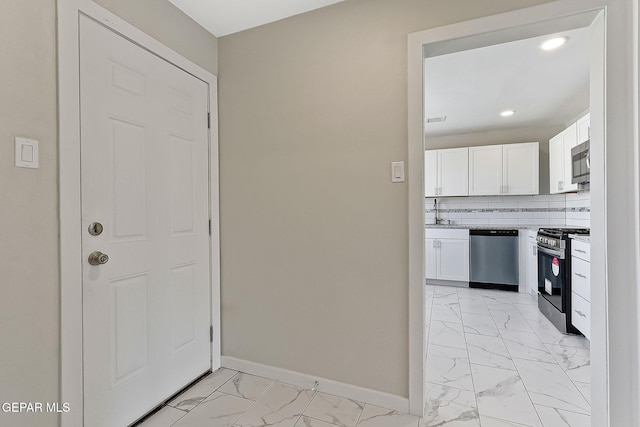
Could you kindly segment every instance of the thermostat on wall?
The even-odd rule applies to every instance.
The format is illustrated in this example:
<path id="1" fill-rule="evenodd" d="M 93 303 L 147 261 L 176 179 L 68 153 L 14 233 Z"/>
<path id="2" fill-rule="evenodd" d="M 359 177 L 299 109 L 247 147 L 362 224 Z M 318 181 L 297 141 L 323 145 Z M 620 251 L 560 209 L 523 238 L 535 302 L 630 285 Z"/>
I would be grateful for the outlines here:
<path id="1" fill-rule="evenodd" d="M 26 168 L 38 168 L 38 140 L 16 137 L 15 140 L 15 166 Z"/>

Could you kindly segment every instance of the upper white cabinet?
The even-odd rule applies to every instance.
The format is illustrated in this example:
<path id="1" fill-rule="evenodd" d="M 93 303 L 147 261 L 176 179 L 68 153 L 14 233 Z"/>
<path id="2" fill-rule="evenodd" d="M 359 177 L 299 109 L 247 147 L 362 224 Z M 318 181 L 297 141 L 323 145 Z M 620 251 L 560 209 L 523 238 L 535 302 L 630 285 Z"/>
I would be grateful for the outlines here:
<path id="1" fill-rule="evenodd" d="M 489 146 L 469 147 L 469 195 L 498 195 L 502 193 L 502 164 L 503 158 L 501 145 L 493 145 Z"/>
<path id="2" fill-rule="evenodd" d="M 517 195 L 522 195 L 539 194 L 539 142 L 533 142 L 531 143 L 511 144 L 503 145 L 503 161 L 502 165 L 503 175 L 503 188 L 502 194 Z"/>
<path id="3" fill-rule="evenodd" d="M 549 159 L 550 181 L 550 193 L 553 194 L 578 191 L 578 185 L 570 183 L 572 179 L 571 162 L 571 149 L 579 144 L 578 133 L 578 124 L 574 123 L 549 141 Z M 588 124 L 585 129 L 583 124 L 583 132 L 589 133 Z"/>
<path id="4" fill-rule="evenodd" d="M 468 196 L 468 147 L 463 148 L 436 150 L 430 150 L 425 152 L 425 195 L 428 197 L 443 196 Z"/>
<path id="5" fill-rule="evenodd" d="M 578 144 L 585 142 L 590 139 L 590 114 L 586 114 L 586 115 L 577 121 Z"/>
<path id="6" fill-rule="evenodd" d="M 500 145 L 469 147 L 469 195 L 522 195 L 539 194 L 539 142 Z"/>

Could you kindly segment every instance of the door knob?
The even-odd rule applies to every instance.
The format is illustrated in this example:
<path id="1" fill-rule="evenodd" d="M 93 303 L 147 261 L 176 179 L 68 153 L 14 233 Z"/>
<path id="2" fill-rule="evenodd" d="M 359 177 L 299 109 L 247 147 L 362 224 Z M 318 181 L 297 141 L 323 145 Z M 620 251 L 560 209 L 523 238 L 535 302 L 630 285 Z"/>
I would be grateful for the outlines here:
<path id="1" fill-rule="evenodd" d="M 109 257 L 108 255 L 98 251 L 94 251 L 89 255 L 88 260 L 89 264 L 96 266 L 96 265 L 100 265 L 105 264 L 109 261 Z"/>

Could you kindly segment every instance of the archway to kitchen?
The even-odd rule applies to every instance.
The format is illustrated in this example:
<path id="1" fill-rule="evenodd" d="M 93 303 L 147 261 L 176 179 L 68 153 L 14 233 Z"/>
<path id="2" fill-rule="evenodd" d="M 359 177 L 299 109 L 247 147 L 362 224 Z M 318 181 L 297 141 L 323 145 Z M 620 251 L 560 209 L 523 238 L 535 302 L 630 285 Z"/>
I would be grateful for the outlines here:
<path id="1" fill-rule="evenodd" d="M 612 193 L 611 187 L 604 182 L 610 159 L 604 159 L 606 140 L 616 132 L 605 128 L 605 33 L 608 40 L 630 37 L 629 28 L 623 25 L 624 8 L 609 7 L 606 12 L 600 8 L 605 2 L 580 2 L 567 1 L 552 5 L 547 5 L 413 34 L 409 37 L 409 122 L 410 250 L 410 399 L 412 412 L 419 413 L 425 400 L 434 401 L 429 389 L 423 389 L 424 378 L 420 375 L 423 371 L 427 379 L 434 373 L 425 369 L 425 354 L 429 327 L 425 328 L 426 311 L 424 303 L 425 252 L 425 225 L 424 149 L 429 147 L 429 138 L 424 139 L 426 111 L 430 99 L 424 99 L 424 66 L 426 58 L 588 27 L 590 34 L 590 72 L 591 152 L 594 158 L 591 171 L 591 215 L 593 251 L 591 269 L 592 281 L 602 284 L 592 290 L 591 353 L 594 389 L 592 425 L 608 425 L 614 414 L 610 412 L 609 384 L 612 378 L 622 374 L 610 366 L 610 357 L 607 346 L 611 346 L 611 337 L 607 335 L 607 324 L 614 315 L 610 313 L 607 319 L 607 297 L 611 295 L 610 278 L 605 274 L 607 255 L 605 248 L 606 234 L 618 230 L 606 222 L 607 212 L 605 193 Z M 556 413 L 568 410 L 570 417 L 576 408 L 554 408 L 552 403 L 542 401 L 539 408 L 529 401 L 528 407 L 513 416 L 504 407 L 519 404 L 504 398 L 502 411 L 494 405 L 502 398 L 490 385 L 501 372 L 488 370 L 478 375 L 479 381 L 494 374 L 491 380 L 485 381 L 486 389 L 464 392 L 464 385 L 457 384 L 456 399 L 449 401 L 462 409 L 475 410 L 481 405 L 480 415 L 526 423 L 533 423 L 547 407 Z M 619 104 L 608 101 L 606 114 L 612 114 L 616 109 L 628 119 L 630 126 L 634 122 L 626 99 Z M 624 70 L 615 70 L 610 65 L 615 55 L 610 53 L 607 58 L 608 90 L 612 91 L 611 75 L 617 72 L 623 81 Z M 534 378 L 526 385 L 519 378 L 519 391 L 537 386 Z M 447 401 L 447 390 L 440 385 L 435 394 L 441 399 Z M 632 399 L 618 403 L 630 413 Z M 619 130 L 619 137 L 629 136 L 629 128 Z M 478 392 L 489 399 L 476 403 Z M 630 52 L 617 52 L 619 62 Z M 485 355 L 490 354 L 490 345 L 484 345 Z M 625 308 L 629 314 L 633 308 L 632 303 Z M 622 273 L 633 277 L 630 270 Z M 522 414 L 529 411 L 529 419 Z M 495 410 L 485 411 L 493 405 Z M 616 29 L 613 21 L 620 24 Z"/>

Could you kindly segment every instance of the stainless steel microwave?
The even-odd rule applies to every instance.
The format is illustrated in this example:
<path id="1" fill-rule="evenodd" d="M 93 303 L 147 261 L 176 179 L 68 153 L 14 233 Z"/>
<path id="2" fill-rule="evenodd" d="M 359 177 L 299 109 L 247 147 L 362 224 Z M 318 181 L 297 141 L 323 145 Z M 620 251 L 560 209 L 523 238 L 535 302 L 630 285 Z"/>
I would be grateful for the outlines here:
<path id="1" fill-rule="evenodd" d="M 584 142 L 571 149 L 572 167 L 572 183 L 574 184 L 585 185 L 589 183 L 590 179 L 590 141 Z"/>

